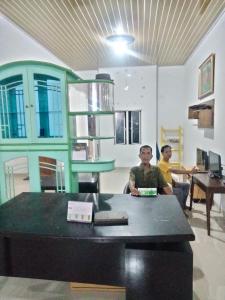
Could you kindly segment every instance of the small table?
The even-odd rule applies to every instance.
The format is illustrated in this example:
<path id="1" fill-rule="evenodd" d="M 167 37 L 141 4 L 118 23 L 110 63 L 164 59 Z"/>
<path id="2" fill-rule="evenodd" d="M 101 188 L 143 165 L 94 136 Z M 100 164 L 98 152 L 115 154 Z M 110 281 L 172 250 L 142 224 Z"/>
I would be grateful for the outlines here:
<path id="1" fill-rule="evenodd" d="M 213 199 L 214 193 L 219 193 L 224 194 L 225 192 L 225 185 L 223 180 L 221 179 L 215 178 L 211 178 L 208 173 L 201 173 L 199 174 L 195 174 L 192 176 L 191 187 L 190 208 L 189 208 L 191 211 L 192 207 L 193 196 L 194 186 L 195 184 L 199 186 L 206 194 L 206 205 L 207 225 L 207 230 L 209 236 L 210 234 L 210 211 L 213 203 Z"/>

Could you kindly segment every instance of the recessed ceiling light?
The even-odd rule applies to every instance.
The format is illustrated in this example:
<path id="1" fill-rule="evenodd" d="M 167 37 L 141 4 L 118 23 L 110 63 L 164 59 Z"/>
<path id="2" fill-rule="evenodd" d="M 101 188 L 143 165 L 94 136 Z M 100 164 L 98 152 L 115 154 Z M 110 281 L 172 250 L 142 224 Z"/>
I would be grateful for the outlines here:
<path id="1" fill-rule="evenodd" d="M 135 39 L 134 38 L 132 35 L 126 34 L 114 34 L 107 37 L 106 38 L 106 39 L 111 47 L 112 47 L 117 54 L 122 54 L 126 52 L 127 48 L 127 46 L 133 43 Z"/>
<path id="2" fill-rule="evenodd" d="M 106 39 L 109 41 L 114 43 L 115 42 L 122 41 L 126 43 L 127 45 L 133 43 L 135 39 L 132 35 L 126 34 L 115 34 L 108 36 Z"/>

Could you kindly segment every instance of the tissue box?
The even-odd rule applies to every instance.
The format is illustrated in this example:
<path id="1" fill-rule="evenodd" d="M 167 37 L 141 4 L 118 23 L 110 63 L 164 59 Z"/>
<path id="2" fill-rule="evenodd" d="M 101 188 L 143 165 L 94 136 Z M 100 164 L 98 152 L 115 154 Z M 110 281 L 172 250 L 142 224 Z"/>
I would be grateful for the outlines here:
<path id="1" fill-rule="evenodd" d="M 140 196 L 157 196 L 157 188 L 138 188 L 138 190 L 140 194 Z"/>

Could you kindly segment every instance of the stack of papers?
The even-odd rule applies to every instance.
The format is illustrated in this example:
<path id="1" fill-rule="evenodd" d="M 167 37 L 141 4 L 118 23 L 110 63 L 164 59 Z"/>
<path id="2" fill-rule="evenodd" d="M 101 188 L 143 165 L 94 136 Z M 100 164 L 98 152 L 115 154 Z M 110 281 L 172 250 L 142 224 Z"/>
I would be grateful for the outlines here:
<path id="1" fill-rule="evenodd" d="M 128 216 L 126 212 L 118 211 L 99 211 L 101 212 L 96 212 L 94 216 L 94 224 L 97 225 L 127 225 L 128 223 Z"/>

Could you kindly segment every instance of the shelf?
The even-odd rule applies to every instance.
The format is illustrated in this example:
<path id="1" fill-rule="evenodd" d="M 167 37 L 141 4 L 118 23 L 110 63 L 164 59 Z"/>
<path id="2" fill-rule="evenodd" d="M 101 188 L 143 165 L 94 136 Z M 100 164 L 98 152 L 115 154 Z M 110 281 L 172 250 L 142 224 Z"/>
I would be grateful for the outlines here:
<path id="1" fill-rule="evenodd" d="M 84 115 L 113 115 L 114 113 L 114 111 L 77 111 L 75 112 L 69 112 L 69 116 Z"/>
<path id="2" fill-rule="evenodd" d="M 109 139 L 113 139 L 116 137 L 114 136 L 79 136 L 81 137 L 76 136 L 78 137 L 73 137 L 71 138 L 72 142 L 74 140 L 98 140 Z"/>
<path id="3" fill-rule="evenodd" d="M 72 172 L 105 172 L 109 171 L 114 170 L 115 166 L 115 160 L 100 159 L 95 161 L 90 160 L 78 161 L 71 161 L 71 164 Z"/>
<path id="4" fill-rule="evenodd" d="M 70 81 L 69 83 L 79 84 L 92 83 L 104 83 L 113 84 L 114 86 L 114 82 L 113 80 L 99 79 L 94 79 L 88 80 L 81 79 L 74 81 Z"/>
<path id="5" fill-rule="evenodd" d="M 183 155 L 183 132 L 182 127 L 174 128 L 167 128 L 161 127 L 161 147 L 166 144 L 170 145 L 172 147 L 172 151 L 174 154 L 172 157 L 171 164 L 174 166 L 178 167 L 182 165 Z"/>
<path id="6" fill-rule="evenodd" d="M 115 137 L 114 134 L 114 88 L 113 81 L 109 80 L 80 80 L 69 84 L 69 110 L 68 114 L 69 120 L 69 137 L 71 152 L 71 164 L 72 172 L 80 173 L 85 172 L 104 172 L 113 170 L 115 162 L 111 159 L 101 159 L 101 148 L 102 144 L 112 143 Z"/>
<path id="7" fill-rule="evenodd" d="M 165 143 L 169 143 L 178 144 L 179 143 L 179 139 L 175 138 L 170 138 L 172 139 L 169 138 L 165 140 L 162 141 Z"/>
<path id="8" fill-rule="evenodd" d="M 214 99 L 209 101 L 196 105 L 189 106 L 188 111 L 188 119 L 197 119 L 198 121 L 198 128 L 213 128 L 214 126 Z"/>

